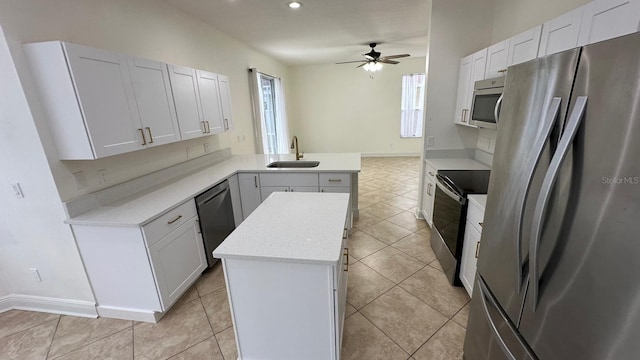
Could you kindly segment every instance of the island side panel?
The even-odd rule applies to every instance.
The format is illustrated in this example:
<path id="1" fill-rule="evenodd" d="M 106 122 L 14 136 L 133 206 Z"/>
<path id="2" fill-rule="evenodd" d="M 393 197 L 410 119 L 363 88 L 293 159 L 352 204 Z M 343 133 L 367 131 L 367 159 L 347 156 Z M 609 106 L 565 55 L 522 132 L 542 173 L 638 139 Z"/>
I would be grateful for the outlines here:
<path id="1" fill-rule="evenodd" d="M 351 223 L 349 229 L 351 229 L 352 221 L 359 218 L 358 191 L 359 191 L 358 186 L 358 174 L 359 173 L 355 172 L 351 174 L 351 211 L 352 209 Z"/>
<path id="2" fill-rule="evenodd" d="M 230 306 L 235 329 L 239 359 L 300 359 L 317 360 L 335 359 L 335 333 L 333 265 L 312 264 L 234 259 L 223 259 Z"/>

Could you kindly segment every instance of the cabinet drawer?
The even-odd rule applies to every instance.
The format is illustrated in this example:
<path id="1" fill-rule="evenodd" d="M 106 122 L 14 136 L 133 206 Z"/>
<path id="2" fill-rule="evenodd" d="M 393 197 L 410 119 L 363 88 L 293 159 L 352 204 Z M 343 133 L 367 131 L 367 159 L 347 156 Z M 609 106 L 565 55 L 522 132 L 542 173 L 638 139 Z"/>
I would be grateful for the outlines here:
<path id="1" fill-rule="evenodd" d="M 279 173 L 277 174 L 260 174 L 260 184 L 263 186 L 318 186 L 318 173 Z"/>
<path id="2" fill-rule="evenodd" d="M 189 200 L 175 208 L 165 213 L 156 219 L 143 226 L 143 231 L 147 247 L 152 245 L 163 237 L 183 224 L 192 218 L 197 214 L 195 203 L 193 200 Z"/>
<path id="3" fill-rule="evenodd" d="M 436 179 L 437 170 L 428 163 L 426 163 L 425 166 L 425 182 L 431 182 L 435 183 Z"/>
<path id="4" fill-rule="evenodd" d="M 320 186 L 350 186 L 351 173 L 320 173 L 319 178 Z"/>
<path id="5" fill-rule="evenodd" d="M 474 202 L 469 202 L 468 210 L 467 215 L 467 220 L 478 232 L 482 233 L 482 226 L 479 224 L 483 222 L 484 210 L 480 209 Z"/>

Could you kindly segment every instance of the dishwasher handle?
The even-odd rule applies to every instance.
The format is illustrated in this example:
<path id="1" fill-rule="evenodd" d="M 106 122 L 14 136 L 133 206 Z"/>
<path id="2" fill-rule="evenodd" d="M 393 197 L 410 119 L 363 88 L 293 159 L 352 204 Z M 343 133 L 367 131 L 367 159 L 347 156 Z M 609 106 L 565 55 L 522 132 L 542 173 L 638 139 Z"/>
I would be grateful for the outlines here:
<path id="1" fill-rule="evenodd" d="M 220 196 L 220 199 L 224 199 L 224 196 L 219 195 L 225 195 L 229 190 L 227 181 L 226 181 L 218 185 L 217 185 L 203 193 L 196 198 L 196 203 L 198 207 L 200 207 L 207 204 L 216 198 Z"/>

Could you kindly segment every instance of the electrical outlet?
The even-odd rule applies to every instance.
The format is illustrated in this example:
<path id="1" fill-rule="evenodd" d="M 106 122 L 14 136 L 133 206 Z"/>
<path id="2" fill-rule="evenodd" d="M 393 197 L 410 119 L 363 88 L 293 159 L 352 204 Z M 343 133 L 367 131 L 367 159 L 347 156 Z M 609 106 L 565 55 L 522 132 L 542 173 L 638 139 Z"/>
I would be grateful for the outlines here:
<path id="1" fill-rule="evenodd" d="M 433 136 L 428 136 L 427 138 L 427 142 L 426 146 L 428 147 L 432 147 L 435 146 L 435 137 Z"/>
<path id="2" fill-rule="evenodd" d="M 87 187 L 87 182 L 86 177 L 82 171 L 79 171 L 72 174 L 73 178 L 73 180 L 76 190 L 81 190 Z"/>
<path id="3" fill-rule="evenodd" d="M 98 181 L 100 185 L 103 185 L 107 183 L 108 181 L 106 169 L 102 169 L 97 171 Z"/>
<path id="4" fill-rule="evenodd" d="M 186 149 L 186 155 L 187 159 L 191 158 L 191 148 L 189 147 L 187 148 Z"/>
<path id="5" fill-rule="evenodd" d="M 29 268 L 29 271 L 34 281 L 39 282 L 43 281 L 42 280 L 41 277 L 37 268 Z"/>
<path id="6" fill-rule="evenodd" d="M 209 143 L 204 143 L 204 152 L 207 153 L 210 151 L 210 147 Z"/>

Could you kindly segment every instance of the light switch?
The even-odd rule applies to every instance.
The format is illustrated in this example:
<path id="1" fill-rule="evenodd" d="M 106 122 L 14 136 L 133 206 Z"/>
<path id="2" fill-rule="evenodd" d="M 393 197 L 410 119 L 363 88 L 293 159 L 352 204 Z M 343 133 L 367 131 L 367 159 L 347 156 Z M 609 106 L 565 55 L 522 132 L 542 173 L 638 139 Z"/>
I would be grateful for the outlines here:
<path id="1" fill-rule="evenodd" d="M 435 137 L 433 136 L 428 136 L 427 138 L 427 142 L 426 146 L 429 147 L 433 147 L 435 144 Z"/>
<path id="2" fill-rule="evenodd" d="M 12 183 L 11 186 L 13 190 L 16 197 L 19 198 L 24 198 L 24 195 L 22 191 L 19 183 Z"/>

